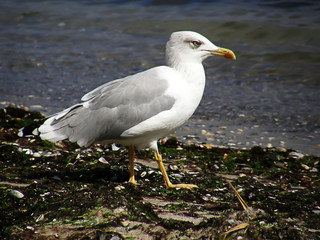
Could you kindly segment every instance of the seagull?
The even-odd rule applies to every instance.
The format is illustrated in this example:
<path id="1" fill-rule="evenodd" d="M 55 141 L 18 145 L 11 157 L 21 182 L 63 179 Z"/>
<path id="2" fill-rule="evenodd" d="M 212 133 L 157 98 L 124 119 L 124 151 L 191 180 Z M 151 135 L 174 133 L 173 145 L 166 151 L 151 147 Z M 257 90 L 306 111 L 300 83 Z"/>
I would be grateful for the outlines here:
<path id="1" fill-rule="evenodd" d="M 39 128 L 40 138 L 54 142 L 67 139 L 72 142 L 76 142 L 80 146 L 88 146 L 95 143 L 104 145 L 117 144 L 128 147 L 130 177 L 128 182 L 137 185 L 134 174 L 135 149 L 139 150 L 146 148 L 153 150 L 155 159 L 162 173 L 165 185 L 169 188 L 182 188 L 191 189 L 198 186 L 191 184 L 172 184 L 169 179 L 158 150 L 157 141 L 167 135 L 173 132 L 187 121 L 192 115 L 200 103 L 204 91 L 206 78 L 202 62 L 210 56 L 216 55 L 235 60 L 235 54 L 229 49 L 218 47 L 212 43 L 205 37 L 198 33 L 190 31 L 180 31 L 172 33 L 166 45 L 166 66 L 157 66 L 142 72 L 106 83 L 89 92 L 81 98 L 81 102 L 51 116 Z"/>

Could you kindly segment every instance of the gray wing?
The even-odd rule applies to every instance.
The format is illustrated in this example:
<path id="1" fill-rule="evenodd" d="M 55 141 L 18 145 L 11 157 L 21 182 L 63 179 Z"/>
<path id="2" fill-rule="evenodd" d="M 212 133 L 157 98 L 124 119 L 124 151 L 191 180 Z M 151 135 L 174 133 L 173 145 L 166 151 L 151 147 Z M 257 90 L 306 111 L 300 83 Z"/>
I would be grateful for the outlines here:
<path id="1" fill-rule="evenodd" d="M 159 79 L 155 73 L 151 70 L 107 83 L 84 95 L 82 99 L 83 103 L 77 104 L 49 118 L 39 129 L 42 138 L 54 141 L 68 139 L 73 142 L 77 142 L 81 146 L 87 146 L 95 142 L 112 139 L 120 139 L 120 135 L 126 130 L 163 111 L 168 110 L 173 106 L 175 99 L 164 94 L 168 86 L 168 82 L 163 79 Z"/>

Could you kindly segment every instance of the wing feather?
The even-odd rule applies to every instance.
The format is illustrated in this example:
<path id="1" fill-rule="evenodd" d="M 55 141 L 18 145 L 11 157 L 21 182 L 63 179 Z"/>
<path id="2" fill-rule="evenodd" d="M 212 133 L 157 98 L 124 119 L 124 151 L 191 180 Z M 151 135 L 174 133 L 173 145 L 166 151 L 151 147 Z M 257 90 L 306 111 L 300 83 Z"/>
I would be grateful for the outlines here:
<path id="1" fill-rule="evenodd" d="M 156 70 L 150 69 L 150 70 L 107 83 L 93 90 L 82 97 L 82 102 L 50 117 L 39 129 L 42 138 L 54 141 L 68 139 L 73 142 L 77 142 L 81 146 L 87 146 L 93 143 L 111 139 L 121 139 L 120 135 L 126 130 L 163 111 L 169 110 L 173 105 L 176 99 L 165 94 L 168 84 L 167 80 L 159 78 Z"/>

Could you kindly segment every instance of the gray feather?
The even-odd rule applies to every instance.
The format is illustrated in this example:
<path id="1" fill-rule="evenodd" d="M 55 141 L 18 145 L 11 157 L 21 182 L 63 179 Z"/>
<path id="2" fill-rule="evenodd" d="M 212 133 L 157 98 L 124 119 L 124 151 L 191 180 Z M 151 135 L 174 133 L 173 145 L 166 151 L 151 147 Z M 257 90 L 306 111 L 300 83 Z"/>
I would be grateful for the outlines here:
<path id="1" fill-rule="evenodd" d="M 55 141 L 68 138 L 71 142 L 77 142 L 81 146 L 87 146 L 95 142 L 112 139 L 121 139 L 120 135 L 126 130 L 163 111 L 168 110 L 173 106 L 175 99 L 172 97 L 163 95 L 168 86 L 167 81 L 155 77 L 151 69 L 143 74 L 137 74 L 105 84 L 97 88 L 85 95 L 82 99 L 83 103 L 77 104 L 49 118 L 39 130 L 43 138 Z"/>

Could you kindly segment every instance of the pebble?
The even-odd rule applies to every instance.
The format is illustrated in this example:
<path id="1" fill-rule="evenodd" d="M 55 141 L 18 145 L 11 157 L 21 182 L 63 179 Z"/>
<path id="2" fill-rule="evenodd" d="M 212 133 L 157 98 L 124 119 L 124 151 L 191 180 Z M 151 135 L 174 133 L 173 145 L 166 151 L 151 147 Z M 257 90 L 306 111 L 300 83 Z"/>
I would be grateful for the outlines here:
<path id="1" fill-rule="evenodd" d="M 116 185 L 115 190 L 120 191 L 124 189 L 125 189 L 125 187 L 121 185 L 118 186 L 117 187 Z"/>
<path id="2" fill-rule="evenodd" d="M 24 196 L 25 195 L 21 192 L 17 190 L 10 190 L 9 192 L 11 196 L 18 198 L 23 198 Z"/>
<path id="3" fill-rule="evenodd" d="M 171 174 L 170 176 L 177 179 L 181 179 L 184 177 L 180 174 L 174 173 L 175 174 Z"/>
<path id="4" fill-rule="evenodd" d="M 201 130 L 201 134 L 207 136 L 213 136 L 216 134 L 209 132 L 208 132 L 205 130 Z"/>
<path id="5" fill-rule="evenodd" d="M 36 110 L 42 109 L 44 107 L 40 105 L 31 105 L 30 108 Z M 38 64 L 37 65 L 38 67 Z"/>
<path id="6" fill-rule="evenodd" d="M 137 164 L 134 165 L 134 170 L 136 171 L 140 171 L 141 170 L 141 166 Z M 125 167 L 126 167 L 126 166 L 125 165 Z"/>
<path id="7" fill-rule="evenodd" d="M 228 219 L 227 222 L 231 225 L 233 225 L 235 221 L 233 220 L 235 219 Z"/>
<path id="8" fill-rule="evenodd" d="M 121 148 L 118 147 L 114 144 L 112 144 L 112 149 L 113 151 L 117 151 Z"/>
<path id="9" fill-rule="evenodd" d="M 59 156 L 62 154 L 59 152 L 57 152 L 53 153 L 49 151 L 50 152 L 44 152 L 43 151 L 42 156 L 46 157 Z"/>
<path id="10" fill-rule="evenodd" d="M 114 236 L 109 240 L 121 240 L 119 236 Z"/>
<path id="11" fill-rule="evenodd" d="M 318 172 L 318 169 L 314 167 L 309 171 L 312 172 Z"/>
<path id="12" fill-rule="evenodd" d="M 100 148 L 95 149 L 99 152 L 103 152 L 104 150 Z"/>
<path id="13" fill-rule="evenodd" d="M 301 167 L 305 169 L 305 170 L 309 170 L 311 168 L 305 164 L 301 164 Z"/>
<path id="14" fill-rule="evenodd" d="M 44 214 L 40 214 L 36 220 L 36 222 L 43 221 L 44 219 Z"/>
<path id="15" fill-rule="evenodd" d="M 176 165 L 169 165 L 169 168 L 173 171 L 175 171 L 179 170 L 179 167 Z"/>
<path id="16" fill-rule="evenodd" d="M 214 201 L 218 201 L 220 199 L 214 196 L 213 196 L 209 198 L 211 199 L 209 200 Z"/>
<path id="17" fill-rule="evenodd" d="M 206 196 L 204 196 L 201 198 L 205 201 L 208 201 L 210 199 Z"/>
<path id="18" fill-rule="evenodd" d="M 212 149 L 214 146 L 211 144 L 204 144 L 202 145 L 208 149 Z"/>
<path id="19" fill-rule="evenodd" d="M 276 149 L 280 152 L 287 152 L 287 149 L 280 147 Z"/>
<path id="20" fill-rule="evenodd" d="M 192 171 L 187 171 L 188 174 L 192 175 L 196 175 L 200 172 Z"/>
<path id="21" fill-rule="evenodd" d="M 20 128 L 18 134 L 16 134 L 20 137 L 23 137 L 23 133 L 24 127 L 22 128 Z"/>
<path id="22" fill-rule="evenodd" d="M 105 164 L 109 164 L 109 162 L 103 157 L 101 157 L 97 160 L 100 162 Z"/>
<path id="23" fill-rule="evenodd" d="M 34 231 L 34 227 L 31 226 L 27 226 L 26 229 L 33 231 Z"/>
<path id="24" fill-rule="evenodd" d="M 286 168 L 284 164 L 285 163 L 280 162 L 276 162 L 275 165 L 278 167 L 282 168 Z"/>
<path id="25" fill-rule="evenodd" d="M 34 152 L 30 149 L 24 148 L 19 147 L 21 148 L 18 148 L 19 153 L 20 152 L 23 152 L 28 155 L 32 155 L 33 153 Z"/>
<path id="26" fill-rule="evenodd" d="M 41 157 L 41 154 L 39 152 L 35 152 L 33 155 L 33 157 Z"/>
<path id="27" fill-rule="evenodd" d="M 130 223 L 130 221 L 125 221 L 127 220 L 121 222 L 124 227 L 127 227 Z"/>
<path id="28" fill-rule="evenodd" d="M 304 155 L 300 153 L 296 152 L 290 152 L 289 155 L 290 156 L 294 158 L 299 159 L 303 157 L 304 157 Z"/>

